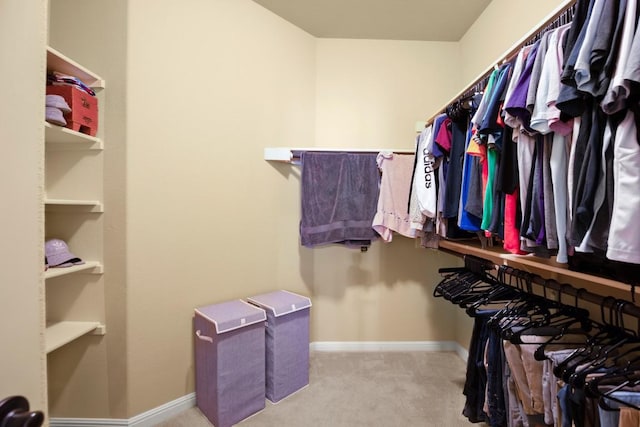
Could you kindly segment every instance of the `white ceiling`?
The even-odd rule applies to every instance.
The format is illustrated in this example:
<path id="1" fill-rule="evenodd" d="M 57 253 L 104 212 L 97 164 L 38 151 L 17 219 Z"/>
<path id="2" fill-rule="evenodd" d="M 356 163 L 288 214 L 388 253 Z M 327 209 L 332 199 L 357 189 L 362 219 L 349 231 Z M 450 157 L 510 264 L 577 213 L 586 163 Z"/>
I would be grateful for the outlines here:
<path id="1" fill-rule="evenodd" d="M 436 41 L 458 41 L 492 0 L 254 0 L 254 1 L 316 37 L 323 38 L 344 38 Z"/>

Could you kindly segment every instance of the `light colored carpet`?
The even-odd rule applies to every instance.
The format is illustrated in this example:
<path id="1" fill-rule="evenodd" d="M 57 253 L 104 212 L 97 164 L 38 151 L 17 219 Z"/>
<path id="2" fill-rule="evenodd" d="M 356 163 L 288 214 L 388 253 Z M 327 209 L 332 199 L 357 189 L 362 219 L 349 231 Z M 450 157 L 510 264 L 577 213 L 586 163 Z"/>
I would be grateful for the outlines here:
<path id="1" fill-rule="evenodd" d="M 312 352 L 310 363 L 310 385 L 276 404 L 268 401 L 264 410 L 237 424 L 240 427 L 350 427 L 358 426 L 411 427 L 437 426 L 450 427 L 473 425 L 461 414 L 464 404 L 462 390 L 465 378 L 466 365 L 455 353 L 439 352 L 378 352 L 350 353 Z M 207 427 L 211 425 L 197 408 L 192 408 L 158 425 L 160 427 Z"/>

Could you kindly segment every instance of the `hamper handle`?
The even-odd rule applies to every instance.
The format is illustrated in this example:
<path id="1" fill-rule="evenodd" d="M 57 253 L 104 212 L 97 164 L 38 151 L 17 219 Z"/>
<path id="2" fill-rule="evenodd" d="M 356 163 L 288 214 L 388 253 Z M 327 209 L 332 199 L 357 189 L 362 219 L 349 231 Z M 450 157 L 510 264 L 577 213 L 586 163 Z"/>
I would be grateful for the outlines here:
<path id="1" fill-rule="evenodd" d="M 201 331 L 200 330 L 196 330 L 195 335 L 201 340 L 213 343 L 213 338 L 212 338 L 208 336 L 201 335 Z"/>

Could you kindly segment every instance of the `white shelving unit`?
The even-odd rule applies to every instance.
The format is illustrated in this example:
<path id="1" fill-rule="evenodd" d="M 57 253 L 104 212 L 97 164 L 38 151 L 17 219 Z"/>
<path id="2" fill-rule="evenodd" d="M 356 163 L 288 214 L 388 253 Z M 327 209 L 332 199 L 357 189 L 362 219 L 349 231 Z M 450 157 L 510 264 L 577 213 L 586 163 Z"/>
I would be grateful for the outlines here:
<path id="1" fill-rule="evenodd" d="M 84 83 L 95 90 L 105 88 L 105 81 L 100 77 L 83 66 L 59 52 L 55 49 L 49 46 L 47 48 L 47 71 L 51 70 L 56 71 L 79 78 Z"/>
<path id="2" fill-rule="evenodd" d="M 66 149 L 103 149 L 103 141 L 99 138 L 84 134 L 70 129 L 45 122 L 45 139 L 47 147 L 47 150 Z"/>
<path id="3" fill-rule="evenodd" d="M 101 200 L 103 196 L 102 157 L 103 143 L 102 138 L 85 134 L 63 127 L 44 122 L 45 134 L 45 187 L 47 195 L 43 201 L 45 209 L 45 238 L 61 238 L 67 242 L 72 252 L 84 260 L 84 264 L 63 268 L 49 268 L 44 274 L 47 298 L 47 326 L 45 332 L 46 354 L 87 335 L 105 335 L 106 328 L 103 322 L 104 310 L 100 308 L 104 301 L 72 301 L 65 297 L 65 285 L 81 286 L 103 286 L 102 278 L 85 280 L 81 274 L 103 274 L 102 253 L 103 231 L 101 214 L 105 211 Z M 105 87 L 104 79 L 53 48 L 47 47 L 47 71 L 56 71 L 77 77 L 97 92 Z M 57 277 L 55 284 L 48 281 Z"/>
<path id="4" fill-rule="evenodd" d="M 97 335 L 105 335 L 105 326 L 99 322 L 84 321 L 62 321 L 60 322 L 52 323 L 47 325 L 45 336 L 45 343 L 46 353 L 49 353 L 91 332 Z"/>
<path id="5" fill-rule="evenodd" d="M 104 212 L 103 206 L 101 202 L 97 200 L 82 200 L 60 199 L 44 199 L 45 207 L 46 211 L 66 211 L 65 208 L 68 208 L 86 211 L 87 212 L 91 212 L 100 213 Z"/>
<path id="6" fill-rule="evenodd" d="M 103 273 L 103 267 L 101 263 L 97 261 L 85 261 L 85 264 L 75 265 L 70 267 L 58 268 L 53 267 L 46 270 L 44 275 L 46 279 L 82 272 L 88 273 L 101 274 Z"/>

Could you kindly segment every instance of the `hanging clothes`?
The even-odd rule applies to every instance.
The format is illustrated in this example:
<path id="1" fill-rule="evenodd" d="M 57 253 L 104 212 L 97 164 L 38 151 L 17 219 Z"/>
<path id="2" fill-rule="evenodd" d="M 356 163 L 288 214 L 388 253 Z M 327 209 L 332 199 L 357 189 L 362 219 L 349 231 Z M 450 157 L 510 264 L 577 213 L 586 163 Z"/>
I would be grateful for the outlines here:
<path id="1" fill-rule="evenodd" d="M 439 237 L 436 230 L 436 219 L 438 214 L 437 203 L 438 183 L 437 170 L 441 162 L 443 154 L 435 141 L 434 131 L 439 128 L 443 118 L 435 120 L 433 125 L 426 126 L 416 138 L 416 151 L 414 163 L 414 167 L 410 189 L 409 204 L 410 228 L 420 240 L 420 246 L 427 248 L 438 248 Z"/>
<path id="2" fill-rule="evenodd" d="M 601 105 L 603 111 L 608 114 L 616 113 L 626 107 L 626 101 L 630 93 L 630 85 L 629 81 L 625 79 L 625 75 L 627 64 L 631 56 L 631 51 L 638 20 L 636 12 L 637 6 L 637 0 L 627 0 L 617 60 L 614 73 L 608 88 L 604 95 Z"/>
<path id="3" fill-rule="evenodd" d="M 589 311 L 578 306 L 577 298 L 573 306 L 558 300 L 546 299 L 547 282 L 540 277 L 500 265 L 496 277 L 486 273 L 487 261 L 466 256 L 464 268 L 447 269 L 447 275 L 434 289 L 434 297 L 442 297 L 463 308 L 475 320 L 471 338 L 464 391 L 465 399 L 463 414 L 472 422 L 484 422 L 492 426 L 598 426 L 603 427 L 618 426 L 622 418 L 611 413 L 623 408 L 640 409 L 640 339 L 635 332 L 624 327 L 621 319 L 613 319 L 622 314 L 621 304 L 632 308 L 627 313 L 639 318 L 640 308 L 628 302 L 605 296 L 599 304 L 601 308 L 600 320 L 592 319 Z M 582 292 L 567 283 L 553 289 L 560 292 L 569 290 L 577 296 Z M 545 288 L 543 294 L 535 294 L 531 285 L 534 281 Z M 593 301 L 594 294 L 586 299 Z"/>
<path id="4" fill-rule="evenodd" d="M 537 56 L 538 49 L 540 45 L 540 41 L 536 41 L 530 49 L 527 55 L 525 64 L 521 74 L 511 94 L 510 98 L 506 100 L 504 108 L 507 113 L 516 120 L 518 125 L 528 132 L 532 132 L 530 125 L 531 112 L 527 107 L 527 96 L 530 84 L 533 69 Z"/>
<path id="5" fill-rule="evenodd" d="M 562 84 L 556 105 L 566 117 L 577 117 L 582 115 L 584 110 L 584 94 L 577 90 L 575 79 L 575 66 L 580 50 L 585 38 L 589 20 L 592 12 L 594 1 L 586 1 L 586 7 L 584 14 L 585 20 L 573 20 L 567 44 L 571 46 L 570 50 L 565 52 L 564 64 L 561 79 Z"/>
<path id="6" fill-rule="evenodd" d="M 594 268 L 606 275 L 624 270 L 618 263 L 630 268 L 632 264 L 640 265 L 640 235 L 627 227 L 633 212 L 640 208 L 632 189 L 639 175 L 632 144 L 640 139 L 640 41 L 638 0 L 576 0 L 570 24 L 550 26 L 539 34 L 534 41 L 522 47 L 515 57 L 495 68 L 486 78 L 486 87 L 469 126 L 467 121 L 448 113 L 446 124 L 433 134 L 435 144 L 444 154 L 441 168 L 436 173 L 441 184 L 437 191 L 435 227 L 447 238 L 461 237 L 454 227 L 500 240 L 505 250 L 515 254 L 531 253 L 544 257 L 555 256 L 556 261 L 577 269 L 579 264 L 590 266 L 586 255 L 591 254 Z"/>
<path id="7" fill-rule="evenodd" d="M 567 202 L 568 198 L 567 185 L 567 178 L 566 174 L 569 151 L 568 141 L 567 137 L 554 132 L 550 161 L 551 177 L 552 181 L 555 212 L 556 228 L 558 244 L 558 249 L 556 261 L 560 263 L 568 263 L 567 223 L 568 219 L 568 207 Z"/>
<path id="8" fill-rule="evenodd" d="M 481 185 L 482 181 L 482 159 L 472 147 L 472 145 L 480 149 L 474 137 L 474 131 L 469 129 L 463 164 L 463 177 L 461 185 L 461 192 L 458 216 L 458 226 L 465 231 L 474 232 L 479 232 L 481 229 L 482 215 L 482 194 L 483 190 Z"/>
<path id="9" fill-rule="evenodd" d="M 530 178 L 528 184 L 528 193 L 530 196 L 526 201 L 525 210 L 523 214 L 523 222 L 521 228 L 521 236 L 532 242 L 534 246 L 527 248 L 531 250 L 535 247 L 539 247 L 544 244 L 546 238 L 544 225 L 544 184 L 543 180 L 544 144 L 544 137 L 541 135 L 536 135 L 533 158 L 531 165 Z"/>
<path id="10" fill-rule="evenodd" d="M 429 158 L 425 155 L 422 162 L 419 162 L 420 154 L 424 152 L 427 140 L 433 138 L 433 126 L 431 125 L 424 128 L 416 137 L 416 147 L 412 179 L 410 186 L 409 203 L 410 227 L 416 234 L 421 232 L 427 219 L 427 215 L 422 211 L 419 197 L 425 194 L 423 191 L 421 194 L 421 187 L 425 181 L 428 172 L 431 173 L 428 178 L 433 179 L 434 183 L 433 196 L 432 196 L 434 205 L 437 195 L 435 187 L 435 179 L 431 170 L 427 170 L 427 161 Z M 435 213 L 436 207 L 434 206 L 432 217 L 435 217 Z"/>
<path id="11" fill-rule="evenodd" d="M 382 175 L 380 186 L 380 193 L 375 214 L 371 224 L 373 228 L 385 242 L 392 242 L 394 231 L 403 236 L 411 238 L 416 237 L 416 231 L 411 229 L 411 220 L 407 209 L 415 155 L 401 155 L 389 152 L 380 152 L 375 158 Z"/>
<path id="12" fill-rule="evenodd" d="M 614 199 L 612 216 L 608 242 L 607 258 L 613 260 L 640 264 L 640 229 L 634 220 L 640 209 L 640 194 L 638 190 L 640 186 L 640 147 L 637 135 L 637 125 L 633 112 L 628 110 L 625 118 L 618 128 L 614 144 L 613 174 L 614 186 L 614 194 L 618 195 Z"/>
<path id="13" fill-rule="evenodd" d="M 517 148 L 512 135 L 514 131 L 511 127 L 506 126 L 504 131 L 503 144 L 500 167 L 501 172 L 496 183 L 496 189 L 505 194 L 504 206 L 503 243 L 503 248 L 507 251 L 514 254 L 525 254 L 520 248 L 520 226 L 522 215 L 519 204 L 518 175 Z"/>
<path id="14" fill-rule="evenodd" d="M 447 115 L 450 120 L 450 124 L 446 129 L 442 138 L 438 135 L 436 141 L 442 148 L 445 153 L 447 146 L 450 142 L 447 159 L 445 166 L 443 180 L 441 180 L 443 188 L 442 195 L 443 199 L 442 212 L 442 218 L 446 223 L 446 232 L 445 236 L 452 239 L 465 238 L 471 237 L 472 235 L 459 227 L 458 220 L 463 175 L 465 150 L 467 139 L 467 132 L 470 118 L 469 111 L 456 104 L 455 108 L 449 108 Z M 442 128 L 440 132 L 444 132 Z"/>
<path id="15" fill-rule="evenodd" d="M 379 237 L 371 226 L 376 210 L 379 191 L 379 175 L 376 163 L 376 154 L 317 152 L 303 152 L 301 163 L 301 215 L 300 228 L 301 244 L 307 247 L 336 243 L 354 247 L 368 246 Z"/>

